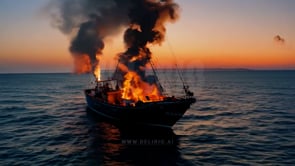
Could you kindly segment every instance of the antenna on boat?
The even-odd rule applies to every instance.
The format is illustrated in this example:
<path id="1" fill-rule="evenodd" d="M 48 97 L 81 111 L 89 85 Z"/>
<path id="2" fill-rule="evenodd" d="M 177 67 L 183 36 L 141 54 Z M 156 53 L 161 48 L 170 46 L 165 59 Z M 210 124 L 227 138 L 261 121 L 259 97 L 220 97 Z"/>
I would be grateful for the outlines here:
<path id="1" fill-rule="evenodd" d="M 182 76 L 181 75 L 180 71 L 177 65 L 177 63 L 175 63 L 176 69 L 180 78 L 180 79 L 182 82 L 184 91 L 187 97 L 191 97 L 195 94 L 189 90 L 189 87 L 185 82 Z"/>
<path id="2" fill-rule="evenodd" d="M 193 92 L 192 93 L 189 89 L 189 87 L 185 82 L 182 76 L 176 61 L 177 59 L 174 52 L 168 39 L 166 39 L 168 44 L 168 46 L 170 50 L 170 51 L 172 54 L 175 60 L 175 67 L 177 71 L 179 77 L 182 83 L 184 91 L 186 95 L 186 96 L 191 97 L 194 95 Z"/>

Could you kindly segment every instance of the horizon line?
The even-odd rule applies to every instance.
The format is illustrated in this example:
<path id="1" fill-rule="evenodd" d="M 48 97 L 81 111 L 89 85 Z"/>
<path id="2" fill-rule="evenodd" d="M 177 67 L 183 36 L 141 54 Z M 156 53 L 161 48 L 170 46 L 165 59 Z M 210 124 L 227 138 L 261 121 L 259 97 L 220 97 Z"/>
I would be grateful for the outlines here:
<path id="1" fill-rule="evenodd" d="M 178 70 L 191 70 L 208 71 L 295 71 L 295 68 L 286 68 L 288 69 L 281 68 L 283 69 L 279 68 L 280 69 L 272 68 L 266 69 L 262 68 L 262 69 L 257 68 L 253 69 L 249 68 L 178 68 Z M 0 72 L 0 74 L 75 74 L 80 75 L 87 74 L 91 74 L 91 72 L 85 73 L 78 73 L 67 71 L 56 71 L 52 72 L 48 71 L 49 72 Z M 157 70 L 177 70 L 177 68 L 157 68 Z M 103 71 L 114 71 L 114 69 L 100 69 Z M 148 69 L 146 70 L 150 70 L 152 69 Z"/>

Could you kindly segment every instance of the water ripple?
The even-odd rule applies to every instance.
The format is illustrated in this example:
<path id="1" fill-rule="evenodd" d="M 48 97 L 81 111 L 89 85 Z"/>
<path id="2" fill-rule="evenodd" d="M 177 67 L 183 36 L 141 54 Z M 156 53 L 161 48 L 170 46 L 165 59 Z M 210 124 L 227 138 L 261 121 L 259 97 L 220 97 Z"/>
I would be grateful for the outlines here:
<path id="1" fill-rule="evenodd" d="M 87 112 L 83 93 L 83 89 L 89 85 L 90 75 L 54 74 L 38 74 L 0 75 L 1 80 L 0 89 L 1 96 L 0 101 L 0 165 L 294 165 L 295 161 L 295 110 L 295 104 L 294 100 L 295 92 L 295 79 L 289 76 L 294 72 L 215 72 L 200 73 L 206 78 L 202 84 L 191 82 L 190 88 L 198 90 L 197 96 L 198 100 L 176 124 L 171 132 L 160 132 L 154 133 L 144 129 L 130 132 L 103 121 Z M 122 139 L 138 136 L 145 137 L 171 137 L 175 143 L 171 146 L 129 146 L 122 143 Z M 174 85 L 167 91 L 172 92 L 177 86 L 181 89 L 181 82 L 170 78 Z M 165 77 L 168 85 L 171 73 L 167 72 Z M 189 78 L 189 71 L 185 76 Z"/>

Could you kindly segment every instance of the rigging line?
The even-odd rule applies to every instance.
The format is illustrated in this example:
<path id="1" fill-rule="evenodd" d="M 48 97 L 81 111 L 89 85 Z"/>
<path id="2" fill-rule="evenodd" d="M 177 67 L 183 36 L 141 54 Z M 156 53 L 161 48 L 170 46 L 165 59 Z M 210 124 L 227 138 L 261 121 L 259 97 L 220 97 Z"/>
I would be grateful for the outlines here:
<path id="1" fill-rule="evenodd" d="M 120 62 L 120 58 L 119 58 L 114 72 L 112 75 L 112 79 L 116 79 L 117 80 L 118 79 L 117 76 L 119 64 Z"/>
<path id="2" fill-rule="evenodd" d="M 157 83 L 160 89 L 161 93 L 164 93 L 165 91 L 165 90 L 162 85 L 159 79 L 158 75 L 159 71 L 158 73 L 155 63 L 154 65 L 154 60 L 153 62 L 151 58 L 150 57 L 149 62 L 150 64 L 154 75 Z M 157 62 L 157 56 L 153 56 L 153 60 L 154 58 Z"/>
<path id="3" fill-rule="evenodd" d="M 155 70 L 153 62 L 150 60 L 149 61 L 150 63 L 155 77 L 156 81 L 158 84 L 162 93 L 165 91 L 160 82 L 158 78 L 156 70 Z"/>
<path id="4" fill-rule="evenodd" d="M 176 60 L 177 62 L 177 59 L 173 49 L 167 37 L 166 36 L 166 40 L 171 53 L 173 56 L 175 60 L 175 64 L 174 64 L 176 68 L 178 75 L 183 85 L 184 88 L 185 86 L 186 85 L 184 80 L 181 74 L 182 74 L 179 69 Z"/>
<path id="5" fill-rule="evenodd" d="M 160 71 L 159 73 L 159 70 L 158 71 L 159 67 L 158 63 L 159 61 L 158 56 L 154 55 L 153 54 L 152 59 L 149 60 L 152 62 L 153 67 L 157 74 L 157 79 L 158 79 L 160 85 L 163 90 L 162 92 L 164 92 L 167 90 L 164 88 L 165 86 L 165 80 L 164 83 L 164 87 L 162 86 L 161 81 L 163 84 L 163 80 L 159 79 L 159 78 L 158 76 L 160 74 L 160 77 L 160 79 L 162 74 L 163 77 L 163 74 L 161 73 L 161 75 L 160 73 L 161 71 L 162 72 L 162 71 L 160 67 Z M 165 73 L 164 76 L 166 76 Z M 168 80 L 167 77 L 166 80 Z M 171 87 L 172 86 L 168 87 L 171 88 Z"/>
<path id="6" fill-rule="evenodd" d="M 154 68 L 157 73 L 158 76 L 159 74 L 161 71 L 160 77 L 161 78 L 161 76 L 166 78 L 163 79 L 165 80 L 167 81 L 162 81 L 164 80 L 162 79 L 159 79 L 159 77 L 157 77 L 162 88 L 163 88 L 163 92 L 167 93 L 166 90 L 168 89 L 164 88 L 166 85 L 166 84 L 170 84 L 168 85 L 170 89 L 173 87 L 168 80 L 169 80 L 169 77 L 167 77 L 167 74 L 163 74 L 163 72 L 164 72 L 162 68 L 160 68 L 160 72 L 159 71 L 158 68 L 159 70 L 158 63 L 159 61 L 158 56 L 154 55 L 153 54 L 152 59 L 149 60 L 152 61 Z M 161 81 L 162 83 L 164 82 L 164 87 L 162 86 Z M 152 45 L 151 47 L 153 47 Z"/>

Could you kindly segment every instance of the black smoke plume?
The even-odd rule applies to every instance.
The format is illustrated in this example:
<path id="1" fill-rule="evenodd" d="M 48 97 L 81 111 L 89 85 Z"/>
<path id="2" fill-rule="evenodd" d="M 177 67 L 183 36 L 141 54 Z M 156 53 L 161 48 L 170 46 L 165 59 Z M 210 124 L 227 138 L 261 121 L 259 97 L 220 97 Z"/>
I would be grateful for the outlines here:
<path id="1" fill-rule="evenodd" d="M 70 50 L 74 57 L 78 59 L 84 59 L 78 57 L 88 56 L 92 71 L 99 61 L 96 56 L 101 54 L 104 47 L 104 39 L 108 36 L 118 33 L 125 26 L 127 29 L 124 34 L 124 40 L 127 50 L 123 53 L 119 55 L 119 60 L 120 64 L 129 70 L 137 72 L 140 76 L 144 77 L 144 73 L 143 69 L 150 60 L 151 58 L 151 52 L 148 47 L 149 44 L 160 44 L 164 41 L 166 32 L 165 23 L 175 21 L 178 17 L 178 12 L 179 6 L 172 0 L 56 0 L 51 2 L 50 9 L 53 20 L 53 25 L 66 35 L 73 35 L 71 43 Z M 121 68 L 117 71 L 123 76 L 127 71 Z"/>
<path id="2" fill-rule="evenodd" d="M 134 71 L 140 76 L 142 80 L 145 80 L 145 68 L 146 64 L 150 61 L 151 57 L 151 52 L 147 45 L 152 44 L 161 44 L 165 38 L 165 34 L 166 30 L 165 25 L 166 22 L 171 22 L 175 21 L 178 17 L 178 12 L 179 6 L 171 0 L 132 0 L 133 4 L 130 9 L 128 15 L 130 20 L 130 24 L 129 28 L 125 32 L 124 37 L 124 41 L 127 48 L 127 51 L 123 53 L 119 56 L 119 61 L 122 65 L 127 67 L 129 71 Z M 127 71 L 124 71 L 124 68 L 119 71 L 119 75 L 123 75 L 124 76 Z"/>
<path id="3" fill-rule="evenodd" d="M 104 41 L 105 37 L 109 36 L 114 35 L 119 32 L 121 28 L 127 26 L 129 22 L 128 15 L 128 10 L 131 4 L 130 4 L 129 0 L 55 0 L 50 3 L 47 8 L 51 15 L 52 21 L 53 26 L 58 28 L 62 32 L 67 35 L 71 36 L 71 44 L 69 49 L 76 61 L 75 66 L 75 71 L 80 73 L 93 71 L 95 67 L 99 62 L 98 61 L 97 55 L 101 55 L 104 47 Z M 86 70 L 84 66 L 88 66 Z M 85 60 L 85 56 L 87 57 Z"/>

